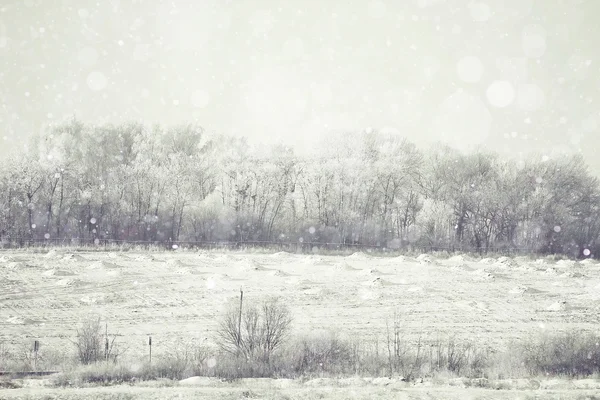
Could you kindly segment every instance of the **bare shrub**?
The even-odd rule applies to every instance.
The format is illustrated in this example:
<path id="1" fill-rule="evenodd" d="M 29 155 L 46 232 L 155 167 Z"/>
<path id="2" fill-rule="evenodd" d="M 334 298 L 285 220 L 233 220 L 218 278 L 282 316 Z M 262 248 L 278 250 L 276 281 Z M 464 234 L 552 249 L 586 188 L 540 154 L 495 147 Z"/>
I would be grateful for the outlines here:
<path id="1" fill-rule="evenodd" d="M 192 375 L 189 372 L 190 360 L 183 355 L 176 356 L 172 356 L 161 357 L 152 364 L 150 371 L 156 378 L 177 379 L 183 379 Z"/>
<path id="2" fill-rule="evenodd" d="M 206 361 L 213 354 L 211 349 L 202 345 L 197 347 L 193 346 L 179 346 L 154 358 L 151 364 L 147 362 L 135 363 L 110 362 L 104 363 L 100 362 L 69 367 L 52 379 L 55 386 L 77 386 L 88 384 L 112 385 L 126 383 L 133 383 L 137 381 L 160 381 L 164 383 L 184 379 L 194 375 L 205 376 L 215 375 L 215 369 Z"/>
<path id="3" fill-rule="evenodd" d="M 12 356 L 6 345 L 2 342 L 0 342 L 0 370 L 10 370 L 9 365 L 11 365 L 13 361 Z"/>
<path id="4" fill-rule="evenodd" d="M 119 351 L 116 345 L 116 334 L 109 338 L 107 325 L 105 325 L 105 330 L 104 334 L 100 318 L 90 318 L 83 321 L 82 325 L 77 331 L 77 339 L 74 343 L 77 350 L 77 355 L 80 362 L 85 365 L 91 364 L 101 360 L 111 361 L 116 363 L 119 355 Z"/>
<path id="5" fill-rule="evenodd" d="M 77 350 L 79 360 L 82 364 L 86 365 L 97 362 L 101 358 L 102 350 L 102 342 L 101 323 L 99 318 L 97 319 L 89 319 L 83 322 L 81 327 L 77 331 L 77 340 L 75 343 Z"/>
<path id="6" fill-rule="evenodd" d="M 447 371 L 458 376 L 479 377 L 483 376 L 487 368 L 489 363 L 487 350 L 480 349 L 476 345 L 469 341 L 464 341 L 460 342 L 454 337 L 450 337 L 445 340 L 437 340 L 432 346 L 433 350 L 430 362 L 432 371 Z"/>
<path id="7" fill-rule="evenodd" d="M 544 374 L 568 376 L 572 377 L 581 376 L 589 376 L 600 373 L 600 337 L 594 334 L 577 331 L 568 332 L 542 336 L 538 339 L 530 341 L 522 345 L 520 349 L 525 367 L 532 374 Z"/>
<path id="8" fill-rule="evenodd" d="M 189 367 L 193 375 L 210 375 L 212 369 L 208 361 L 215 355 L 216 351 L 208 346 L 201 345 L 194 348 L 191 354 L 190 359 L 190 363 Z"/>
<path id="9" fill-rule="evenodd" d="M 505 379 L 522 377 L 528 375 L 527 369 L 524 364 L 523 357 L 522 344 L 513 340 L 507 344 L 506 348 L 495 352 L 492 357 L 489 358 L 487 365 L 486 372 L 491 379 Z"/>
<path id="10" fill-rule="evenodd" d="M 468 357 L 469 353 L 470 345 L 466 343 L 463 347 L 456 342 L 455 338 L 451 337 L 446 343 L 441 346 L 445 346 L 444 357 L 445 355 L 444 364 L 448 371 L 452 372 L 457 375 L 461 374 L 467 366 L 469 361 Z"/>
<path id="11" fill-rule="evenodd" d="M 282 364 L 278 363 L 276 359 L 272 359 L 267 363 L 261 360 L 251 359 L 246 359 L 237 355 L 229 353 L 222 353 L 218 358 L 215 366 L 212 370 L 211 376 L 215 376 L 228 381 L 244 378 L 261 378 L 281 376 Z"/>
<path id="12" fill-rule="evenodd" d="M 389 359 L 386 354 L 382 355 L 379 351 L 379 340 L 367 340 L 363 338 L 353 338 L 349 343 L 351 347 L 352 355 L 352 363 L 354 367 L 354 374 L 357 375 L 382 376 L 386 373 L 389 367 Z"/>
<path id="13" fill-rule="evenodd" d="M 11 377 L 6 377 L 2 376 L 1 378 L 0 376 L 0 389 L 18 389 L 22 387 L 22 384 L 14 381 L 9 378 Z"/>
<path id="14" fill-rule="evenodd" d="M 190 343 L 171 350 L 157 357 L 153 362 L 150 369 L 155 378 L 182 379 L 196 375 L 211 375 L 211 368 L 207 365 L 207 361 L 215 351 L 204 345 L 197 345 Z"/>
<path id="15" fill-rule="evenodd" d="M 85 384 L 112 385 L 133 382 L 136 377 L 146 373 L 142 370 L 134 371 L 123 365 L 108 363 L 97 363 L 84 365 L 64 372 L 52 378 L 53 385 L 61 387 L 72 386 L 81 386 Z"/>
<path id="16" fill-rule="evenodd" d="M 386 341 L 388 364 L 389 372 L 390 376 L 398 374 L 407 380 L 413 380 L 421 370 L 426 362 L 424 348 L 420 335 L 416 343 L 412 344 L 404 340 L 402 332 L 402 322 L 401 315 L 398 311 L 394 311 L 392 322 L 386 320 Z"/>
<path id="17" fill-rule="evenodd" d="M 292 317 L 288 308 L 276 298 L 271 298 L 261 302 L 258 306 L 254 304 L 244 305 L 240 311 L 240 305 L 231 304 L 220 322 L 217 332 L 217 343 L 223 351 L 243 358 L 247 360 L 258 360 L 269 364 L 273 355 L 284 342 L 288 336 L 292 321 Z"/>
<path id="18" fill-rule="evenodd" d="M 62 351 L 47 347 L 42 344 L 35 353 L 33 344 L 29 342 L 30 343 L 23 343 L 18 349 L 16 356 L 18 364 L 17 365 L 18 370 L 23 371 L 49 370 L 65 364 L 66 356 Z"/>
<path id="19" fill-rule="evenodd" d="M 286 359 L 293 367 L 294 373 L 301 375 L 344 374 L 353 373 L 355 368 L 353 347 L 350 342 L 342 339 L 335 333 L 324 335 L 314 335 L 305 337 L 299 340 L 291 347 L 286 355 Z"/>

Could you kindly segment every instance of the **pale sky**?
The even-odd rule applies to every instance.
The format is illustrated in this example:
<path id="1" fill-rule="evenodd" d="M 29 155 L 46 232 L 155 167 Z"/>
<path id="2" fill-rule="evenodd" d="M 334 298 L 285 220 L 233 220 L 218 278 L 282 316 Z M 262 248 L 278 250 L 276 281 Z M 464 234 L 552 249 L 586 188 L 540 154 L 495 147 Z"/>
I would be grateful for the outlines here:
<path id="1" fill-rule="evenodd" d="M 276 0 L 102 0 L 0 0 L 0 155 L 24 143 L 25 136 L 74 115 L 84 122 L 95 123 L 135 120 L 166 125 L 197 122 L 210 132 L 247 136 L 252 141 L 287 143 L 304 152 L 330 131 L 373 128 L 397 133 L 422 146 L 441 139 L 465 150 L 481 144 L 505 154 L 533 151 L 551 154 L 557 151 L 581 151 L 596 172 L 600 172 L 600 27 L 600 0 L 398 0 L 392 1 Z"/>

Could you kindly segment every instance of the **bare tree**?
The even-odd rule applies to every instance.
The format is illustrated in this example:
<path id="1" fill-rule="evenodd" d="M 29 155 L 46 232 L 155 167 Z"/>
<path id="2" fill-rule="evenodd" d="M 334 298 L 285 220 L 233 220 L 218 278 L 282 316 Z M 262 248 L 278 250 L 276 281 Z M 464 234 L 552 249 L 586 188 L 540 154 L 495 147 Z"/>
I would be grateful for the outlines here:
<path id="1" fill-rule="evenodd" d="M 269 362 L 272 356 L 287 338 L 291 327 L 292 319 L 289 309 L 276 298 L 270 298 L 261 302 L 258 306 L 254 304 L 242 306 L 241 314 L 242 318 L 240 320 L 240 305 L 230 304 L 220 322 L 217 332 L 218 343 L 221 349 L 231 354 L 242 357 L 248 360 L 257 360 Z"/>

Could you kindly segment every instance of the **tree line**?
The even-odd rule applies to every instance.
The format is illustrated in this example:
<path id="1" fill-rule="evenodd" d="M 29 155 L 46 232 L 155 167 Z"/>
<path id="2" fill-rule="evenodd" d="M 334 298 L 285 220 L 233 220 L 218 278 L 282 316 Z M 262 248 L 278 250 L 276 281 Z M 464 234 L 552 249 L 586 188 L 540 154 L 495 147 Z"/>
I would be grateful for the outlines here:
<path id="1" fill-rule="evenodd" d="M 327 136 L 311 155 L 298 156 L 288 147 L 252 148 L 245 139 L 208 134 L 197 125 L 182 125 L 166 128 L 138 123 L 91 125 L 72 119 L 33 137 L 22 150 L 0 160 L 0 241 L 8 242 L 51 239 L 116 240 L 164 242 L 193 241 L 272 241 L 357 244 L 395 249 L 415 245 L 483 252 L 493 249 L 525 249 L 534 252 L 589 256 L 597 252 L 600 229 L 600 186 L 580 156 L 532 157 L 524 161 L 501 157 L 487 150 L 466 154 L 442 145 L 423 151 L 405 139 L 371 130 Z"/>

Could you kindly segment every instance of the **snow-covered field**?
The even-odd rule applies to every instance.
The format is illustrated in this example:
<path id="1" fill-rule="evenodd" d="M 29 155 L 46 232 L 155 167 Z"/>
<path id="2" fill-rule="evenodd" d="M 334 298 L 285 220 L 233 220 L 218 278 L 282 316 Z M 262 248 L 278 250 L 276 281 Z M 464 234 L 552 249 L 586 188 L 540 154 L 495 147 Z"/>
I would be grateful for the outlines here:
<path id="1" fill-rule="evenodd" d="M 231 383 L 218 382 L 213 379 L 193 377 L 165 387 L 165 382 L 146 382 L 134 386 L 126 385 L 106 387 L 71 388 L 63 389 L 44 387 L 41 382 L 33 380 L 26 382 L 23 388 L 0 391 L 0 398 L 17 400 L 28 399 L 150 399 L 220 399 L 224 400 L 243 399 L 287 400 L 296 399 L 310 400 L 317 399 L 342 399 L 369 400 L 373 399 L 424 400 L 459 400 L 470 399 L 485 400 L 496 399 L 511 400 L 518 399 L 571 400 L 596 399 L 600 386 L 599 382 L 588 379 L 569 382 L 557 380 L 547 380 L 541 388 L 538 381 L 536 386 L 527 380 L 523 380 L 501 390 L 467 387 L 453 381 L 443 385 L 433 385 L 429 382 L 413 384 L 394 381 L 387 378 L 365 379 L 358 378 L 336 379 L 314 379 L 306 382 L 284 379 L 246 379 Z"/>
<path id="2" fill-rule="evenodd" d="M 175 343 L 186 343 L 192 340 L 212 340 L 217 321 L 228 300 L 237 298 L 241 286 L 247 299 L 272 295 L 284 297 L 294 316 L 294 328 L 297 332 L 330 331 L 368 338 L 384 334 L 386 321 L 397 309 L 402 316 L 404 336 L 415 339 L 420 336 L 425 340 L 448 334 L 481 342 L 486 345 L 501 346 L 511 339 L 527 338 L 542 331 L 573 327 L 592 330 L 600 320 L 600 265 L 592 261 L 577 262 L 499 258 L 474 261 L 465 255 L 440 260 L 427 255 L 417 257 L 375 257 L 360 253 L 345 257 L 290 254 L 286 253 L 266 254 L 197 252 L 133 253 L 68 253 L 52 250 L 48 253 L 0 252 L 0 342 L 16 345 L 37 339 L 45 346 L 72 349 L 71 339 L 79 322 L 90 315 L 98 315 L 108 322 L 110 331 L 123 335 L 118 339 L 129 346 L 128 356 L 146 354 L 147 335 L 152 335 L 156 352 Z"/>

